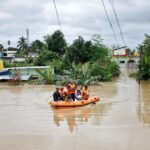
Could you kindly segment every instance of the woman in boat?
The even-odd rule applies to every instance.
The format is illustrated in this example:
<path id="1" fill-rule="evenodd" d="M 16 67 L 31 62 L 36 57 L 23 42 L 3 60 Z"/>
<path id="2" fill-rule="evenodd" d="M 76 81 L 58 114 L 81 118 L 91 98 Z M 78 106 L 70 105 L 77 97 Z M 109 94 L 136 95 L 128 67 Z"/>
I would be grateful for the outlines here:
<path id="1" fill-rule="evenodd" d="M 82 100 L 82 95 L 80 90 L 77 90 L 75 96 L 77 100 Z"/>
<path id="2" fill-rule="evenodd" d="M 88 100 L 90 92 L 87 85 L 85 85 L 82 89 L 82 96 L 83 100 Z"/>

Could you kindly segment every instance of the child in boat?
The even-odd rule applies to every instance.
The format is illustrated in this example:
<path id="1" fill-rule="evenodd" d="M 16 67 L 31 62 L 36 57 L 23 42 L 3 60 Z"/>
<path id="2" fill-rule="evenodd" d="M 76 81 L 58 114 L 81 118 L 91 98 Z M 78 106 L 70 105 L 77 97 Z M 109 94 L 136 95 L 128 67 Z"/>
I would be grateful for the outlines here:
<path id="1" fill-rule="evenodd" d="M 88 100 L 90 92 L 87 85 L 85 85 L 82 89 L 82 96 L 83 100 Z"/>
<path id="2" fill-rule="evenodd" d="M 63 100 L 63 99 L 60 94 L 59 92 L 59 88 L 56 88 L 56 90 L 53 94 L 53 100 L 55 101 L 59 101 Z"/>
<path id="3" fill-rule="evenodd" d="M 82 100 L 82 95 L 80 90 L 77 90 L 75 96 L 76 99 L 78 100 Z"/>

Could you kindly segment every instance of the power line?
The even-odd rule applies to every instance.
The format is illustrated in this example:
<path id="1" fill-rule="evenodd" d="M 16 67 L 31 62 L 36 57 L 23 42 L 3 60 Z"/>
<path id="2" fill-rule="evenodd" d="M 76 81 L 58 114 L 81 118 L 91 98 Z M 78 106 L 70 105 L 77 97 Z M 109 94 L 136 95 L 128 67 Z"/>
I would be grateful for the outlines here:
<path id="1" fill-rule="evenodd" d="M 60 21 L 57 9 L 55 0 L 53 0 L 54 5 L 56 13 L 59 26 L 60 30 L 62 30 Z"/>
<path id="2" fill-rule="evenodd" d="M 105 6 L 104 0 L 102 0 L 102 2 L 106 15 L 111 28 L 113 32 L 113 35 L 117 44 L 118 45 L 119 45 L 118 42 L 115 32 L 110 19 Z"/>
<path id="3" fill-rule="evenodd" d="M 115 15 L 116 20 L 120 31 L 120 36 L 121 34 L 122 41 L 125 47 L 125 42 L 122 31 L 119 21 L 115 8 L 113 0 L 109 0 L 109 2 L 112 8 Z"/>

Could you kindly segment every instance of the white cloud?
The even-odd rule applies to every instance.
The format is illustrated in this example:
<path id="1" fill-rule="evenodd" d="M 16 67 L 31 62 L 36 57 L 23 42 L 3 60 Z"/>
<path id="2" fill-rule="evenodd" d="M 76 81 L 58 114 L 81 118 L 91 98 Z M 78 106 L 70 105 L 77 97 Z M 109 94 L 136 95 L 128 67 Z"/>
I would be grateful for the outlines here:
<path id="1" fill-rule="evenodd" d="M 6 0 L 4 1 L 0 0 L 0 7 L 1 5 L 0 14 L 0 42 L 6 46 L 7 40 L 11 40 L 13 46 L 17 45 L 17 41 L 22 35 L 25 36 L 26 28 L 29 28 L 30 32 L 30 40 L 41 39 L 44 35 L 52 33 L 59 28 L 55 11 L 53 1 L 47 0 Z M 93 34 L 101 34 L 103 39 L 106 44 L 110 46 L 116 43 L 113 36 L 112 31 L 107 20 L 101 0 L 82 0 L 78 1 L 70 0 L 56 0 L 56 3 L 61 23 L 62 29 L 68 42 L 71 42 L 80 35 L 86 39 L 90 39 Z M 139 1 L 131 0 L 114 0 L 115 7 L 118 15 L 126 43 L 130 48 L 135 48 L 141 41 L 142 43 L 144 33 L 150 34 L 149 31 L 150 16 L 149 15 L 150 5 L 150 1 L 146 0 L 137 0 Z M 122 46 L 122 42 L 120 37 L 118 28 L 114 18 L 113 12 L 107 0 L 105 0 L 106 7 L 109 15 L 112 21 L 119 42 Z"/>

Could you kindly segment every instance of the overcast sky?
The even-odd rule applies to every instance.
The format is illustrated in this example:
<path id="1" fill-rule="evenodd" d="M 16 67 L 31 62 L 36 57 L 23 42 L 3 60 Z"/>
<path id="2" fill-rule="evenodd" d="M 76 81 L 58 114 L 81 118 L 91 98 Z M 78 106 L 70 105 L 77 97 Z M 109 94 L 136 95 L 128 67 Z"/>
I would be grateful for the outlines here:
<path id="1" fill-rule="evenodd" d="M 55 30 L 59 29 L 57 18 L 53 4 L 53 0 L 0 0 L 0 43 L 7 46 L 7 41 L 10 39 L 12 46 L 16 46 L 18 39 L 22 36 L 26 37 L 26 28 L 29 28 L 30 34 L 30 42 L 36 39 L 43 40 L 44 35 L 53 33 Z M 101 0 L 55 0 L 57 7 L 60 20 L 63 32 L 68 43 L 70 43 L 80 35 L 83 36 L 86 40 L 90 40 L 93 34 L 101 34 L 105 44 L 109 46 L 116 44 L 114 39 L 113 34 L 107 19 Z M 150 8 L 150 0 L 114 0 L 114 3 L 116 10 L 120 23 L 124 37 L 126 45 L 130 48 L 136 48 L 137 45 L 143 41 L 145 33 L 150 34 L 150 14 L 149 16 Z M 116 21 L 111 7 L 108 1 L 110 0 L 104 0 L 116 34 L 120 46 L 123 46 Z"/>

